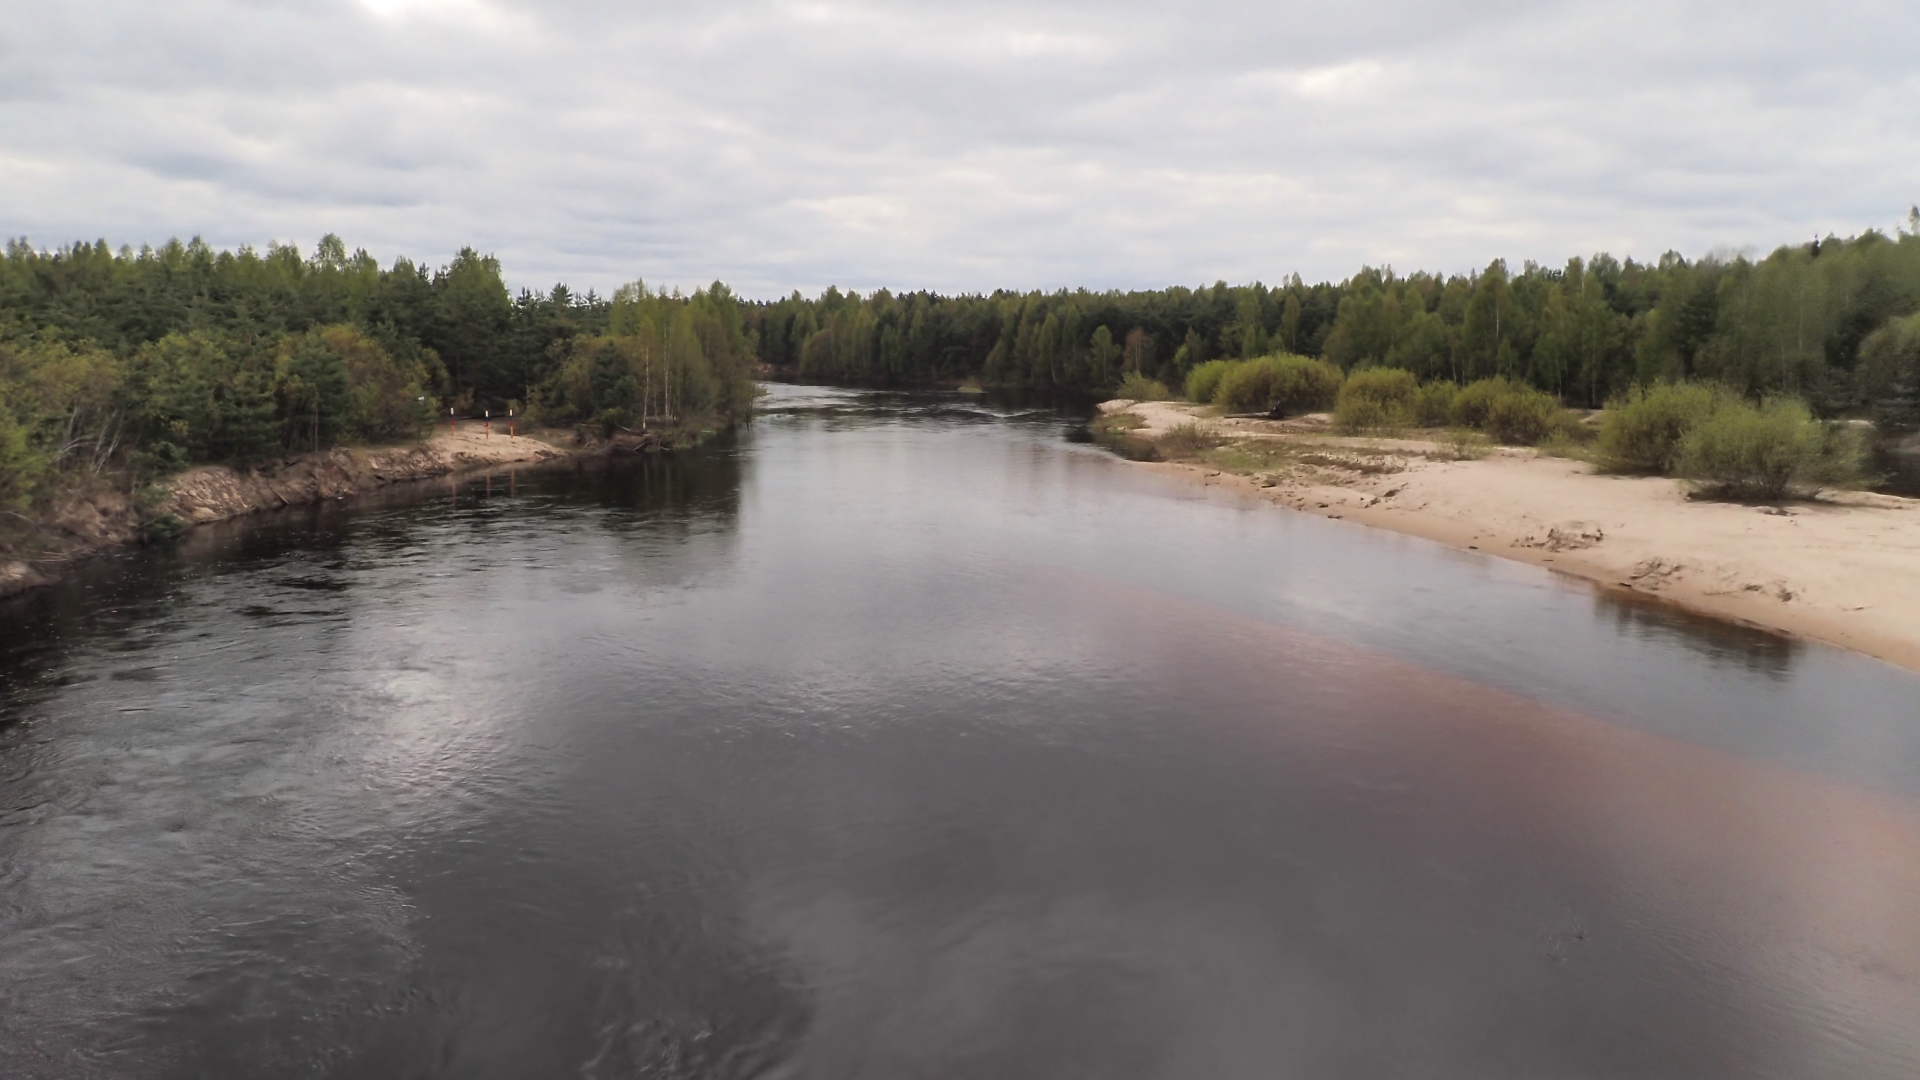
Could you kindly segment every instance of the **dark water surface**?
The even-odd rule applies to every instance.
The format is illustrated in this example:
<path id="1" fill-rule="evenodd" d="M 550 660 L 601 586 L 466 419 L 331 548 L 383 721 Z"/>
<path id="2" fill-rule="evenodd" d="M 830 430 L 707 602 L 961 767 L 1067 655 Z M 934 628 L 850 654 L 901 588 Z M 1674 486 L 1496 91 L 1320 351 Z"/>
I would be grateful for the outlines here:
<path id="1" fill-rule="evenodd" d="M 1920 679 L 1866 659 L 1617 603 L 1534 569 L 1254 504 L 1135 468 L 1063 439 L 1066 419 L 966 399 L 777 387 L 768 414 L 734 444 L 698 456 L 480 479 L 197 532 L 179 552 L 129 555 L 0 611 L 0 1077 L 1910 1077 L 1920 1074 Z"/>

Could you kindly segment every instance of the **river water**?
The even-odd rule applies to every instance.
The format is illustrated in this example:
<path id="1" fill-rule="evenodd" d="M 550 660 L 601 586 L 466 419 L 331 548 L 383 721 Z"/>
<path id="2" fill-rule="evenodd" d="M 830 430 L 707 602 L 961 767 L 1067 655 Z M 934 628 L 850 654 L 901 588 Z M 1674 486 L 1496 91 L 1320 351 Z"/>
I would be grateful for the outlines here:
<path id="1" fill-rule="evenodd" d="M 1270 507 L 1123 463 L 1065 437 L 1072 419 L 968 398 L 775 386 L 764 417 L 735 441 L 695 455 L 467 479 L 196 531 L 177 549 L 108 559 L 67 585 L 0 606 L 0 1077 L 1910 1077 L 1920 1073 L 1920 678 L 1863 658 L 1625 604 L 1539 570 Z"/>

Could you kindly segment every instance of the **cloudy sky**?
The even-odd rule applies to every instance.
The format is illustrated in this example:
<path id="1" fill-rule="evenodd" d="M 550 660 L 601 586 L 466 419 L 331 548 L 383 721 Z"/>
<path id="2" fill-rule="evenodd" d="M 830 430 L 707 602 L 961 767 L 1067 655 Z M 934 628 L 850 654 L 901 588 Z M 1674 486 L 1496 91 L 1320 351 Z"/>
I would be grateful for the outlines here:
<path id="1" fill-rule="evenodd" d="M 750 296 L 824 287 L 1108 287 L 1345 276 L 1363 263 L 1462 271 L 1498 256 L 1556 262 L 1575 252 L 1736 251 L 1895 223 L 1920 196 L 1920 6 L 1913 3 L 1458 2 L 1145 4 L 1119 0 L 874 3 L 844 0 L 664 4 L 610 0 L 102 0 L 18 5 L 0 31 L 0 231 L 46 245 L 104 236 L 117 245 L 199 234 L 217 245 L 311 242 L 330 230 L 388 262 L 398 253 L 438 263 L 467 243 L 500 256 L 513 285 L 728 282 Z"/>

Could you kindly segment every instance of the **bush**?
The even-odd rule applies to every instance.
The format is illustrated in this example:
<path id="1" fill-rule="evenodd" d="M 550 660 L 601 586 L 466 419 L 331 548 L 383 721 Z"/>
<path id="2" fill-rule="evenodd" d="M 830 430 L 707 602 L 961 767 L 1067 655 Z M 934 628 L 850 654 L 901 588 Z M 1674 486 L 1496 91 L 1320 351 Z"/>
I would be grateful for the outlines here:
<path id="1" fill-rule="evenodd" d="M 1224 373 L 1216 390 L 1214 402 L 1225 411 L 1239 413 L 1256 412 L 1278 416 L 1327 408 L 1334 403 L 1343 380 L 1340 370 L 1329 362 L 1285 354 L 1255 358 L 1235 363 Z"/>
<path id="2" fill-rule="evenodd" d="M 1416 378 L 1411 372 L 1395 368 L 1373 368 L 1356 371 L 1349 376 L 1339 391 L 1335 415 L 1336 423 L 1344 430 L 1357 431 L 1375 428 L 1407 426 L 1416 420 L 1420 390 Z"/>
<path id="3" fill-rule="evenodd" d="M 1406 422 L 1406 415 L 1391 409 L 1378 401 L 1361 398 L 1341 401 L 1336 408 L 1335 417 L 1336 428 L 1345 433 L 1354 434 L 1372 431 L 1390 430 L 1404 426 Z"/>
<path id="4" fill-rule="evenodd" d="M 1484 428 L 1495 441 L 1512 445 L 1535 445 L 1564 427 L 1564 411 L 1558 400 L 1550 394 L 1529 387 L 1513 386 L 1505 393 L 1493 397 L 1488 405 Z"/>
<path id="5" fill-rule="evenodd" d="M 1149 378 L 1138 372 L 1129 372 L 1123 379 L 1117 391 L 1118 398 L 1139 401 L 1160 401 L 1169 399 L 1172 395 L 1166 385 L 1158 380 Z"/>
<path id="6" fill-rule="evenodd" d="M 26 427 L 15 421 L 6 406 L 6 397 L 0 394 L 0 509 L 22 509 L 31 502 L 47 469 L 45 458 L 32 447 Z"/>
<path id="7" fill-rule="evenodd" d="M 1196 367 L 1188 374 L 1184 386 L 1187 399 L 1195 404 L 1208 404 L 1213 401 L 1220 382 L 1227 371 L 1233 366 L 1233 361 L 1215 358 Z"/>
<path id="8" fill-rule="evenodd" d="M 634 423 L 633 411 L 623 407 L 602 409 L 596 416 L 594 421 L 603 438 L 612 439 L 617 432 L 631 429 Z"/>
<path id="9" fill-rule="evenodd" d="M 1757 406 L 1744 402 L 1727 402 L 1693 427 L 1680 443 L 1676 470 L 1706 493 L 1739 499 L 1776 500 L 1800 490 L 1856 481 L 1862 471 L 1864 443 L 1856 434 L 1816 422 L 1804 401 L 1782 397 Z"/>
<path id="10" fill-rule="evenodd" d="M 1217 436 L 1207 433 L 1197 423 L 1189 422 L 1170 428 L 1158 441 L 1159 448 L 1166 456 L 1185 457 L 1195 456 L 1220 444 L 1222 440 Z"/>
<path id="11" fill-rule="evenodd" d="M 1454 404 L 1459 388 L 1451 382 L 1436 380 L 1427 383 L 1421 387 L 1415 404 L 1415 422 L 1422 427 L 1443 427 L 1453 422 Z"/>
<path id="12" fill-rule="evenodd" d="M 1517 389 L 1516 384 L 1503 377 L 1493 377 L 1475 381 L 1456 391 L 1452 405 L 1452 420 L 1456 425 L 1478 429 L 1486 428 L 1488 415 L 1494 400 Z"/>
<path id="13" fill-rule="evenodd" d="M 1860 389 L 1870 405 L 1874 419 L 1883 431 L 1901 433 L 1920 429 L 1920 313 L 1891 319 L 1865 338 L 1859 346 L 1857 373 Z"/>
<path id="14" fill-rule="evenodd" d="M 1637 387 L 1609 402 L 1603 417 L 1600 435 L 1600 462 L 1608 471 L 1634 473 L 1670 473 L 1675 467 L 1683 441 L 1695 427 L 1733 399 L 1729 390 L 1701 383 L 1662 383 L 1647 387 Z"/>

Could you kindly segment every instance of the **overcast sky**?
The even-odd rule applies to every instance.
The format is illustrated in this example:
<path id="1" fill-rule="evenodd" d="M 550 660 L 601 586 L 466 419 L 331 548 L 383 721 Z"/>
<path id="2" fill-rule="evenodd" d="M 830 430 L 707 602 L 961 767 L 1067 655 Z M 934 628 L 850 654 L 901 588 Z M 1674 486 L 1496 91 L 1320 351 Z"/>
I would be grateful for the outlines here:
<path id="1" fill-rule="evenodd" d="M 500 256 L 512 285 L 610 288 L 634 277 L 683 286 L 720 278 L 753 297 L 826 286 L 984 290 L 1344 277 L 1364 263 L 1444 270 L 1605 250 L 1624 255 L 1763 249 L 1820 233 L 1891 227 L 1920 196 L 1920 3 L 1418 2 L 1398 3 L 861 2 L 656 3 L 493 0 L 99 0 L 16 5 L 0 29 L 0 231 L 49 245 L 104 236 L 117 246 L 199 234 L 218 246 L 313 241 L 330 230 L 388 262 L 400 253 L 439 264 L 466 243 Z"/>

